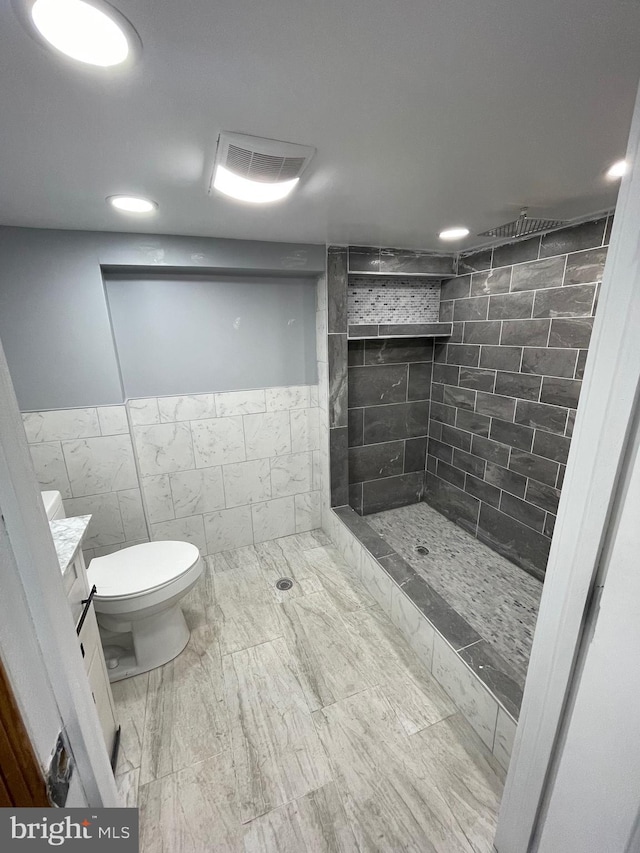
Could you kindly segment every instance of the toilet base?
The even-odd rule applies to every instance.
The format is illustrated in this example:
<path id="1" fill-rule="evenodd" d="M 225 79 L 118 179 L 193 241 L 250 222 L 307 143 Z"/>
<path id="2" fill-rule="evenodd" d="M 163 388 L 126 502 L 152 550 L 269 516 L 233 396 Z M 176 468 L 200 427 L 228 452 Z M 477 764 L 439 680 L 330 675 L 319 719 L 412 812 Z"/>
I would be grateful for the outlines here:
<path id="1" fill-rule="evenodd" d="M 110 682 L 114 682 L 143 673 L 165 664 L 176 657 L 185 649 L 190 637 L 190 632 L 179 603 L 160 612 L 141 619 L 136 619 L 128 622 L 115 619 L 111 615 L 96 613 L 104 645 L 109 647 L 109 659 L 113 660 L 116 656 L 114 647 L 121 647 L 122 655 L 117 655 L 118 665 L 107 670 Z"/>

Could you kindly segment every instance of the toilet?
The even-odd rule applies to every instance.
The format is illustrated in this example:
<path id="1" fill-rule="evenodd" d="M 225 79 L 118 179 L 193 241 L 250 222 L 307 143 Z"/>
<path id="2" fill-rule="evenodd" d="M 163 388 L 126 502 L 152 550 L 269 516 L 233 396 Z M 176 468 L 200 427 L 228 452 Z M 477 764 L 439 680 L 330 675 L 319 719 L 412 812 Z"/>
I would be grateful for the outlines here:
<path id="1" fill-rule="evenodd" d="M 198 548 L 190 543 L 179 541 L 159 541 L 139 544 L 91 560 L 87 571 L 89 586 L 97 586 L 93 600 L 111 682 L 145 672 L 160 666 L 175 658 L 188 644 L 190 633 L 179 603 L 196 584 L 203 571 L 203 562 Z M 65 517 L 59 492 L 42 492 L 49 519 Z"/>

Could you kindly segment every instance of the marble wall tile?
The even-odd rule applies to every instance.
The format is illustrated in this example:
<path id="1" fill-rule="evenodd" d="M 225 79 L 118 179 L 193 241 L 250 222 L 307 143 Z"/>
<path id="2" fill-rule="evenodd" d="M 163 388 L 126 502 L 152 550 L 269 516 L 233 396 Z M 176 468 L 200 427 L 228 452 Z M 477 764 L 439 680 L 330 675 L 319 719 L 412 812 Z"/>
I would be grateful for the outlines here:
<path id="1" fill-rule="evenodd" d="M 223 476 L 227 508 L 268 500 L 272 497 L 271 490 L 270 461 L 265 459 L 223 465 Z"/>
<path id="2" fill-rule="evenodd" d="M 94 437 L 100 435 L 100 426 L 97 412 L 95 408 L 82 408 L 76 409 L 23 413 L 23 422 L 28 442 L 33 443 Z"/>
<path id="3" fill-rule="evenodd" d="M 294 453 L 306 451 L 315 451 L 319 449 L 319 435 L 318 420 L 319 416 L 317 408 L 306 408 L 290 411 L 291 447 L 291 451 Z"/>
<path id="4" fill-rule="evenodd" d="M 295 508 L 293 496 L 278 498 L 260 503 L 253 503 L 251 507 L 254 538 L 254 542 L 258 543 L 290 535 L 296 532 L 295 525 Z"/>
<path id="5" fill-rule="evenodd" d="M 436 635 L 434 640 L 433 661 L 432 671 L 434 676 L 461 710 L 471 725 L 489 749 L 493 747 L 497 719 L 498 705 L 462 660 L 440 636 Z"/>
<path id="6" fill-rule="evenodd" d="M 309 386 L 309 407 L 311 408 L 318 407 L 319 403 L 319 387 L 317 384 Z"/>
<path id="7" fill-rule="evenodd" d="M 157 398 L 140 398 L 128 400 L 127 405 L 132 425 L 148 425 L 160 423 L 160 418 Z"/>
<path id="8" fill-rule="evenodd" d="M 294 495 L 295 507 L 295 532 L 299 533 L 319 528 L 321 525 L 321 496 L 320 491 L 313 491 Z"/>
<path id="9" fill-rule="evenodd" d="M 310 452 L 285 455 L 271 458 L 270 462 L 271 472 L 271 483 L 273 497 L 282 497 L 311 491 L 313 486 L 313 460 Z"/>
<path id="10" fill-rule="evenodd" d="M 134 488 L 138 486 L 131 439 L 128 434 L 102 437 L 62 441 L 62 447 L 72 492 L 75 497 Z"/>
<path id="11" fill-rule="evenodd" d="M 348 351 L 346 335 L 331 334 L 328 338 L 329 372 L 329 424 L 331 428 L 346 426 L 347 422 L 348 394 Z"/>
<path id="12" fill-rule="evenodd" d="M 104 494 L 74 498 L 65 501 L 65 509 L 68 517 L 91 514 L 92 518 L 89 524 L 86 537 L 83 543 L 84 548 L 95 548 L 124 543 L 125 537 L 118 497 L 116 493 L 112 492 Z"/>
<path id="13" fill-rule="evenodd" d="M 499 708 L 493 749 L 493 753 L 498 761 L 505 771 L 508 770 L 511 755 L 516 732 L 517 725 L 511 717 L 501 708 Z"/>
<path id="14" fill-rule="evenodd" d="M 347 249 L 343 247 L 332 247 L 328 249 L 327 264 L 328 311 L 328 332 L 346 334 L 347 328 Z"/>
<path id="15" fill-rule="evenodd" d="M 251 507 L 247 505 L 205 514 L 204 523 L 208 554 L 213 554 L 253 544 L 253 535 L 251 511 Z"/>
<path id="16" fill-rule="evenodd" d="M 166 473 L 182 470 L 187 470 L 195 467 L 191 433 L 189 423 L 173 423 L 142 426 L 137 426 L 133 428 L 135 443 L 140 471 L 143 476 Z"/>
<path id="17" fill-rule="evenodd" d="M 197 395 L 188 395 L 164 397 L 158 398 L 158 405 L 160 421 L 164 422 L 187 421 L 205 418 L 216 418 L 216 411 L 214 394 L 201 394 Z"/>
<path id="18" fill-rule="evenodd" d="M 176 518 L 214 511 L 225 507 L 225 499 L 221 466 L 209 468 L 200 468 L 193 470 L 171 473 L 169 477 L 174 510 Z"/>
<path id="19" fill-rule="evenodd" d="M 291 440 L 290 417 L 288 411 L 270 411 L 268 412 L 243 416 L 244 432 L 244 438 L 247 460 L 261 459 L 291 453 Z M 231 461 L 242 461 L 240 460 L 227 460 Z"/>
<path id="20" fill-rule="evenodd" d="M 149 534 L 147 528 L 140 491 L 139 487 L 117 492 L 119 506 L 121 514 L 125 539 L 129 541 L 148 539 Z"/>
<path id="21" fill-rule="evenodd" d="M 311 405 L 310 400 L 310 386 L 306 385 L 292 386 L 269 388 L 265 390 L 266 410 L 270 412 L 307 408 Z"/>
<path id="22" fill-rule="evenodd" d="M 129 433 L 129 426 L 125 405 L 121 406 L 112 406 L 98 407 L 97 411 L 102 436 L 124 434 Z"/>
<path id="23" fill-rule="evenodd" d="M 191 422 L 190 431 L 193 437 L 193 445 L 195 460 L 195 464 L 186 467 L 206 468 L 226 464 L 245 461 L 245 451 L 243 421 L 242 417 L 238 415 L 229 417 L 220 417 L 216 419 L 205 419 Z"/>
<path id="24" fill-rule="evenodd" d="M 63 498 L 70 498 L 72 494 L 60 441 L 55 442 L 43 442 L 31 445 L 29 449 L 38 482 L 43 490 L 59 490 Z"/>
<path id="25" fill-rule="evenodd" d="M 163 474 L 142 477 L 141 482 L 144 498 L 146 510 L 150 523 L 155 523 L 172 519 L 175 517 L 169 475 Z"/>
<path id="26" fill-rule="evenodd" d="M 217 417 L 227 417 L 262 412 L 266 411 L 265 396 L 265 391 L 261 389 L 259 390 L 236 391 L 219 393 L 215 394 L 215 401 Z"/>
<path id="27" fill-rule="evenodd" d="M 169 540 L 184 541 L 192 543 L 199 549 L 201 554 L 206 554 L 207 550 L 202 514 L 197 516 L 187 517 L 159 523 L 151 525 L 151 534 L 153 541 Z"/>

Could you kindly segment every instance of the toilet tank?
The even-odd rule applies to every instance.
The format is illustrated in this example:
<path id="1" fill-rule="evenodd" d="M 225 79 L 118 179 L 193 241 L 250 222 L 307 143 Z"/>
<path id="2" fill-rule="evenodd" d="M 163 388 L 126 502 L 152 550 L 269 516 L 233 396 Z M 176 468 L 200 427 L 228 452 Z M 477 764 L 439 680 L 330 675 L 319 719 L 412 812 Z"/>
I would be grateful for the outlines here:
<path id="1" fill-rule="evenodd" d="M 42 491 L 41 494 L 48 520 L 54 520 L 61 519 L 66 517 L 60 491 Z"/>

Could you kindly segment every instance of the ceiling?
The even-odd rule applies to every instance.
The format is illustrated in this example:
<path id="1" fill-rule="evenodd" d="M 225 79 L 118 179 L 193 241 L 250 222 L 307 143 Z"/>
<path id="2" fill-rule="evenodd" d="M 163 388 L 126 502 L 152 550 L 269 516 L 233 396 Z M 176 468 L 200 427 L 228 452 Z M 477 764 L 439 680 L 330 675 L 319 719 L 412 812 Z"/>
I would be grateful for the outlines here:
<path id="1" fill-rule="evenodd" d="M 624 154 L 640 69 L 640 5 L 634 0 L 287 0 L 114 0 L 114 4 L 135 25 L 143 44 L 141 60 L 126 73 L 85 68 L 46 49 L 28 33 L 8 1 L 0 6 L 0 222 L 37 227 L 184 234 L 281 241 L 334 242 L 452 250 L 436 238 L 442 228 L 463 223 L 473 232 L 457 249 L 480 244 L 475 234 L 516 216 L 524 203 L 533 215 L 574 219 L 613 206 L 618 186 L 604 180 L 604 170 Z M 207 194 L 217 137 L 222 129 L 314 145 L 318 150 L 297 191 L 286 201 L 260 208 Z M 105 205 L 105 196 L 126 192 L 150 196 L 161 206 L 152 218 L 124 216 Z"/>

